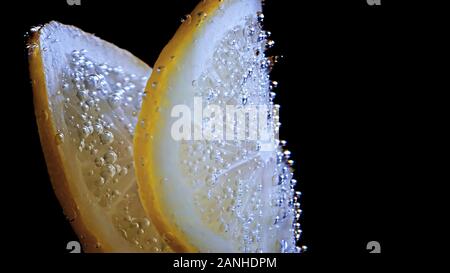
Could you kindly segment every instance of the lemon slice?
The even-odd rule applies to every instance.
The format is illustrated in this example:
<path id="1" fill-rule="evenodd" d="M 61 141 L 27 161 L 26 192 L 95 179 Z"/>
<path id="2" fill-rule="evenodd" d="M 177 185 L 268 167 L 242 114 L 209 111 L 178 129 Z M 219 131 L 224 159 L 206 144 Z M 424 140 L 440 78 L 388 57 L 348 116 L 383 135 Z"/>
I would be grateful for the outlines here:
<path id="1" fill-rule="evenodd" d="M 151 72 L 151 68 L 130 53 L 81 30 L 55 22 L 50 22 L 42 27 L 32 28 L 33 33 L 28 44 L 29 50 L 30 71 L 33 85 L 35 110 L 41 141 L 53 187 L 65 213 L 79 237 L 86 252 L 162 252 L 171 250 L 159 236 L 150 219 L 146 217 L 138 196 L 132 156 L 132 140 L 145 84 Z"/>
<path id="2" fill-rule="evenodd" d="M 140 195 L 143 206 L 164 238 L 175 251 L 199 252 L 297 252 L 301 249 L 296 246 L 300 231 L 297 221 L 299 214 L 298 194 L 294 190 L 295 181 L 288 163 L 289 152 L 281 149 L 277 134 L 279 128 L 278 115 L 278 106 L 273 104 L 272 83 L 269 79 L 270 59 L 263 54 L 267 46 L 273 43 L 267 40 L 267 33 L 261 29 L 261 0 L 207 0 L 201 2 L 191 14 L 187 16 L 174 37 L 164 49 L 155 64 L 155 70 L 148 83 L 135 134 L 134 155 Z M 252 105 L 267 107 L 267 131 L 262 131 L 266 138 L 250 139 L 225 139 L 195 138 L 195 129 L 207 127 L 210 121 L 208 117 L 196 118 L 184 129 L 192 133 L 192 137 L 174 138 L 174 124 L 181 120 L 176 107 L 181 106 L 195 114 L 196 99 L 200 99 L 200 105 L 204 110 L 208 105 L 244 107 Z"/>

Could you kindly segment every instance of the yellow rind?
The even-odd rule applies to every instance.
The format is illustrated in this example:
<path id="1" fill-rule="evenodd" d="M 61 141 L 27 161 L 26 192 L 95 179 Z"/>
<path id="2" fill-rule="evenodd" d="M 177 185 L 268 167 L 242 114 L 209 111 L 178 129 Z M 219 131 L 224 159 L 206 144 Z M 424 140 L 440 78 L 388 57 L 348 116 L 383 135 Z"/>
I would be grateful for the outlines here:
<path id="1" fill-rule="evenodd" d="M 134 161 L 141 201 L 146 212 L 153 222 L 160 233 L 173 250 L 177 252 L 198 252 L 198 249 L 192 245 L 180 229 L 169 222 L 164 213 L 168 211 L 161 200 L 161 193 L 160 182 L 163 176 L 159 173 L 161 169 L 158 160 L 155 156 L 158 148 L 156 141 L 160 132 L 165 119 L 158 110 L 168 104 L 166 97 L 168 90 L 168 82 L 172 75 L 179 72 L 176 71 L 177 60 L 182 60 L 189 46 L 193 43 L 194 37 L 202 28 L 208 19 L 214 16 L 214 13 L 228 0 L 203 0 L 196 7 L 191 14 L 191 19 L 185 20 L 181 25 L 174 36 L 162 51 L 154 66 L 155 70 L 159 67 L 165 67 L 160 73 L 152 73 L 146 87 L 146 94 L 139 117 L 139 121 L 136 127 L 136 131 L 134 139 Z M 156 87 L 152 87 L 152 83 L 157 83 Z"/>
<path id="2" fill-rule="evenodd" d="M 80 239 L 84 252 L 109 252 L 114 250 L 110 245 L 94 232 L 95 229 L 90 226 L 88 220 L 81 217 L 79 208 L 76 204 L 76 192 L 71 189 L 67 170 L 68 168 L 61 157 L 62 151 L 56 143 L 55 138 L 57 131 L 52 121 L 53 119 L 49 104 L 48 92 L 46 82 L 42 55 L 40 43 L 40 33 L 36 32 L 29 38 L 29 44 L 34 46 L 30 48 L 29 55 L 29 62 L 30 76 L 32 80 L 34 105 L 39 134 L 41 143 L 47 166 L 48 171 L 53 188 L 66 216 L 70 221 L 71 225 Z"/>

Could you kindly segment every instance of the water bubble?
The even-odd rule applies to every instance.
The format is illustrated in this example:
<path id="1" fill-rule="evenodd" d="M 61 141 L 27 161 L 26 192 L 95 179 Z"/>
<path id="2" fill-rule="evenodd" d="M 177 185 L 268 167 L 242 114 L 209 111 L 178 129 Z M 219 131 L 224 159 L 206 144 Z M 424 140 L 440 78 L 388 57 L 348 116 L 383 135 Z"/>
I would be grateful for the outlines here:
<path id="1" fill-rule="evenodd" d="M 102 167 L 104 165 L 105 161 L 103 157 L 99 157 L 95 159 L 95 165 L 98 167 Z"/>
<path id="2" fill-rule="evenodd" d="M 124 72 L 123 68 L 120 66 L 116 66 L 118 67 L 114 67 L 112 70 L 113 72 L 119 75 L 123 74 Z"/>
<path id="3" fill-rule="evenodd" d="M 88 104 L 84 103 L 82 103 L 81 106 L 82 111 L 84 112 L 88 112 L 90 108 Z"/>
<path id="4" fill-rule="evenodd" d="M 90 98 L 88 90 L 81 90 L 77 92 L 77 96 L 80 101 L 84 101 L 88 99 L 89 98 Z"/>
<path id="5" fill-rule="evenodd" d="M 92 90 L 97 89 L 101 87 L 101 79 L 98 75 L 94 74 L 90 74 L 86 79 L 85 83 L 87 88 Z"/>
<path id="6" fill-rule="evenodd" d="M 105 179 L 103 177 L 99 177 L 97 181 L 97 184 L 100 185 L 104 185 L 105 183 Z"/>
<path id="7" fill-rule="evenodd" d="M 108 98 L 108 103 L 113 109 L 117 108 L 120 104 L 121 100 L 121 97 L 116 95 L 114 95 Z"/>
<path id="8" fill-rule="evenodd" d="M 264 14 L 260 11 L 258 12 L 257 13 L 257 17 L 259 22 L 262 23 L 264 19 Z"/>
<path id="9" fill-rule="evenodd" d="M 93 129 L 96 134 L 100 134 L 103 133 L 103 125 L 99 123 L 95 123 L 97 124 L 94 124 Z"/>
<path id="10" fill-rule="evenodd" d="M 123 176 L 127 175 L 128 171 L 128 168 L 127 167 L 123 167 L 120 172 L 119 175 Z"/>
<path id="11" fill-rule="evenodd" d="M 110 144 L 112 143 L 114 139 L 114 135 L 109 131 L 105 131 L 101 134 L 100 135 L 100 139 L 103 144 Z"/>
<path id="12" fill-rule="evenodd" d="M 101 172 L 101 176 L 106 179 L 113 178 L 115 176 L 116 172 L 116 170 L 114 166 L 110 164 L 108 164 L 103 167 Z"/>
<path id="13" fill-rule="evenodd" d="M 80 57 L 80 52 L 77 50 L 73 50 L 71 54 L 73 58 L 79 59 L 78 58 Z"/>
<path id="14" fill-rule="evenodd" d="M 117 154 L 113 151 L 107 151 L 109 152 L 105 153 L 104 158 L 106 162 L 107 163 L 111 164 L 115 162 L 117 159 Z"/>
<path id="15" fill-rule="evenodd" d="M 80 132 L 80 136 L 85 138 L 86 137 L 87 137 L 95 130 L 91 127 L 93 126 L 83 126 L 82 128 L 81 126 Z"/>

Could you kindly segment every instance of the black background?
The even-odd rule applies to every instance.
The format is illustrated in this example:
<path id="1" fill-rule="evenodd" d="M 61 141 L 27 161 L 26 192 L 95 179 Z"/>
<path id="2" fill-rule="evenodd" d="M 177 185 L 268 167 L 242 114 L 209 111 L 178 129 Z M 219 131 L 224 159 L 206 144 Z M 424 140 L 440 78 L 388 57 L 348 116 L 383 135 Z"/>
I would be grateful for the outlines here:
<path id="1" fill-rule="evenodd" d="M 403 86 L 401 70 L 409 64 L 404 50 L 417 26 L 404 6 L 384 0 L 381 6 L 369 6 L 365 0 L 347 1 L 304 1 L 266 0 L 264 9 L 266 29 L 272 32 L 276 45 L 268 54 L 285 56 L 273 69 L 272 79 L 279 81 L 276 102 L 281 104 L 281 138 L 287 140 L 295 163 L 295 174 L 302 192 L 302 222 L 303 236 L 300 243 L 308 246 L 307 256 L 353 256 L 370 255 L 366 249 L 367 242 L 374 240 L 381 242 L 382 255 L 392 254 L 399 250 L 403 230 L 397 225 L 404 216 L 399 199 L 402 194 L 397 189 L 404 181 L 402 161 L 402 139 L 399 134 L 405 122 L 404 112 L 401 108 L 407 92 Z M 74 25 L 128 50 L 152 66 L 161 50 L 178 28 L 181 18 L 195 7 L 198 0 L 139 1 L 103 1 L 81 0 L 81 6 L 70 6 L 63 0 L 21 2 L 7 11 L 13 16 L 6 28 L 12 31 L 7 43 L 12 44 L 14 63 L 11 78 L 15 83 L 11 101 L 21 101 L 20 106 L 14 109 L 18 115 L 9 128 L 13 132 L 12 137 L 21 144 L 16 147 L 11 159 L 15 176 L 12 182 L 16 210 L 13 214 L 15 236 L 21 238 L 13 243 L 20 251 L 28 248 L 23 242 L 34 243 L 42 253 L 65 253 L 67 241 L 77 240 L 56 199 L 50 184 L 38 137 L 33 109 L 31 85 L 29 80 L 24 35 L 31 27 L 53 20 Z"/>

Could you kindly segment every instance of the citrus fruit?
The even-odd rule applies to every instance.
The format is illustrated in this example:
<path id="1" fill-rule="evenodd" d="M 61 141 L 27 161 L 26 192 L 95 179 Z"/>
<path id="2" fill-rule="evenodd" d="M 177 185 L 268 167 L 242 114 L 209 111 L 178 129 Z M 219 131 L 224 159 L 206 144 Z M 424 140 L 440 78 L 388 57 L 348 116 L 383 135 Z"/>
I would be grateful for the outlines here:
<path id="1" fill-rule="evenodd" d="M 77 28 L 56 22 L 51 22 L 43 26 L 34 28 L 28 44 L 29 52 L 30 71 L 33 87 L 35 111 L 41 142 L 53 187 L 66 215 L 80 239 L 86 252 L 163 252 L 171 250 L 160 237 L 151 220 L 146 216 L 139 200 L 133 162 L 132 139 L 145 85 L 152 69 L 130 53 Z"/>
<path id="2" fill-rule="evenodd" d="M 279 125 L 278 106 L 274 104 L 272 88 L 277 84 L 269 79 L 271 59 L 265 55 L 265 49 L 274 43 L 268 39 L 268 33 L 261 28 L 262 6 L 260 0 L 207 0 L 201 2 L 190 15 L 186 16 L 176 34 L 160 54 L 148 83 L 137 125 L 134 142 L 134 160 L 141 200 L 144 208 L 163 238 L 175 251 L 198 252 L 299 252 L 296 241 L 300 235 L 298 193 L 294 189 L 295 181 L 292 177 L 288 151 L 284 151 L 278 136 Z M 241 121 L 227 122 L 218 115 L 193 117 L 198 109 L 206 109 L 213 105 L 221 109 L 231 106 L 241 110 L 253 106 L 264 109 L 266 129 L 261 131 L 259 138 L 238 138 L 234 132 L 231 139 L 220 137 L 220 130 L 213 131 L 212 138 L 205 136 L 205 129 L 214 119 L 214 127 L 238 127 L 246 123 Z M 254 131 L 243 128 L 246 137 Z M 256 121 L 253 114 L 247 121 Z M 195 133 L 199 128 L 203 131 L 199 135 Z M 177 127 L 180 122 L 185 125 Z M 180 132 L 182 137 L 175 135 Z"/>

